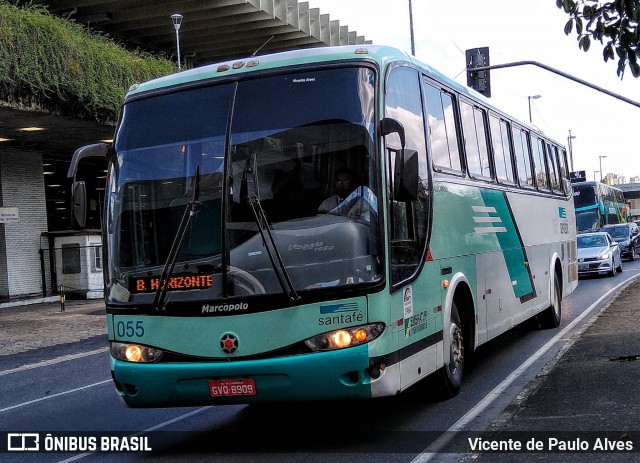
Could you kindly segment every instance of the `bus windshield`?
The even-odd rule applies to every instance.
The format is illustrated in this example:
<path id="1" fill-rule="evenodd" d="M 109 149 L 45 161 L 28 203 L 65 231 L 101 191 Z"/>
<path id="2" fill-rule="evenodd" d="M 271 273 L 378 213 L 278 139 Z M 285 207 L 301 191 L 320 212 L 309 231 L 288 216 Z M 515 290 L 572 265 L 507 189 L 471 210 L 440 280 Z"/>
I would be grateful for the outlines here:
<path id="1" fill-rule="evenodd" d="M 378 256 L 378 206 L 379 189 L 374 156 L 374 71 L 360 67 L 304 71 L 182 90 L 133 100 L 124 105 L 114 144 L 115 153 L 110 170 L 106 208 L 106 227 L 109 250 L 107 299 L 119 303 L 150 304 L 159 287 L 163 268 L 170 267 L 166 301 L 206 300 L 258 294 L 299 293 L 344 285 L 366 284 L 380 280 L 382 273 Z M 337 201 L 332 208 L 319 208 L 329 197 Z M 341 178 L 339 186 L 338 173 L 347 174 L 348 180 Z"/>
<path id="2" fill-rule="evenodd" d="M 596 193 L 596 189 L 595 185 L 591 184 L 573 184 L 574 194 L 574 204 L 576 209 L 577 209 L 589 206 L 594 206 L 598 204 L 599 199 Z"/>
<path id="3" fill-rule="evenodd" d="M 588 211 L 576 212 L 576 224 L 578 232 L 590 231 L 594 231 L 600 229 L 600 220 L 598 215 L 597 210 Z"/>

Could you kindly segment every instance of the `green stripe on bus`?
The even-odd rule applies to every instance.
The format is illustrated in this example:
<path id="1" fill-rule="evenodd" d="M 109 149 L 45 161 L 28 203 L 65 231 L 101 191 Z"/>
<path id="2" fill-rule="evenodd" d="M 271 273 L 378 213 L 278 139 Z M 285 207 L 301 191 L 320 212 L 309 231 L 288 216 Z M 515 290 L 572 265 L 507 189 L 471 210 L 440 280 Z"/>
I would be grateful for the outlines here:
<path id="1" fill-rule="evenodd" d="M 534 291 L 533 282 L 527 264 L 527 258 L 523 243 L 518 231 L 505 193 L 497 190 L 481 189 L 481 193 L 485 206 L 495 209 L 495 214 L 491 214 L 501 219 L 500 227 L 504 227 L 505 231 L 498 231 L 495 233 L 504 256 L 505 261 L 512 283 L 514 293 L 517 298 L 528 298 Z"/>

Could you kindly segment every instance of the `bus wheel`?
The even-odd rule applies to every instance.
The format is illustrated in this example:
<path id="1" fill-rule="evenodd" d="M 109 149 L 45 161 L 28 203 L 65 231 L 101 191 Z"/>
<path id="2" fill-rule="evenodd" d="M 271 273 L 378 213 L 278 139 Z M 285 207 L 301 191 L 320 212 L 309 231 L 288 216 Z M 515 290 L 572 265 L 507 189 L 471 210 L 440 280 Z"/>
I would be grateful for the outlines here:
<path id="1" fill-rule="evenodd" d="M 559 279 L 557 274 L 556 274 L 553 281 L 554 283 L 552 295 L 551 305 L 538 316 L 541 328 L 546 329 L 556 328 L 560 325 L 561 317 L 561 299 Z"/>
<path id="2" fill-rule="evenodd" d="M 451 316 L 448 333 L 449 333 L 448 345 L 444 345 L 444 365 L 442 369 L 441 391 L 444 398 L 451 398 L 458 394 L 461 386 L 464 368 L 464 339 L 461 321 L 456 304 L 453 301 L 451 309 Z"/>

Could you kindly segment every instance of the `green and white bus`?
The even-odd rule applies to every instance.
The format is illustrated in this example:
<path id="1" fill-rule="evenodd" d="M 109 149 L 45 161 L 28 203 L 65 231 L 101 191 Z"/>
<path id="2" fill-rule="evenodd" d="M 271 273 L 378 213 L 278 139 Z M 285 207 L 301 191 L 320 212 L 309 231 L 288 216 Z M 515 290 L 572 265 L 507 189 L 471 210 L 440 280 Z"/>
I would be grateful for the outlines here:
<path id="1" fill-rule="evenodd" d="M 618 188 L 595 181 L 587 181 L 583 182 L 577 182 L 572 184 L 573 190 L 577 229 L 577 233 L 594 231 L 598 230 L 605 225 L 627 223 L 629 214 L 629 208 L 625 201 L 624 193 Z"/>
<path id="2" fill-rule="evenodd" d="M 112 373 L 116 389 L 128 406 L 139 407 L 393 396 L 430 376 L 445 395 L 454 396 L 460 388 L 465 359 L 475 348 L 534 316 L 544 328 L 560 325 L 561 300 L 577 286 L 575 216 L 564 148 L 413 57 L 391 48 L 367 45 L 292 51 L 201 67 L 131 87 L 121 110 L 113 143 L 87 146 L 76 151 L 68 176 L 85 156 L 106 156 L 109 164 L 103 228 L 105 294 Z M 74 182 L 76 215 L 83 216 L 82 184 Z M 319 204 L 334 196 L 335 207 L 323 210 Z M 350 183 L 341 199 L 337 183 Z"/>

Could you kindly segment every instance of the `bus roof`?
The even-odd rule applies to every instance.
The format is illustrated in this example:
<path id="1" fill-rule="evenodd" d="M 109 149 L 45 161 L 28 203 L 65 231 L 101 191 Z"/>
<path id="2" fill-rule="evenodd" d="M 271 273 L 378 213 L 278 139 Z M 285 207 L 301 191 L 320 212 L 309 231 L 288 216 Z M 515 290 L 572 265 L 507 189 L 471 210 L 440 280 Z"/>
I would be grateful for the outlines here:
<path id="1" fill-rule="evenodd" d="M 295 50 L 271 54 L 243 58 L 211 64 L 158 78 L 141 84 L 131 89 L 127 95 L 130 96 L 144 92 L 161 88 L 204 80 L 259 71 L 267 69 L 282 68 L 296 65 L 358 59 L 367 59 L 384 65 L 388 62 L 398 60 L 411 61 L 411 57 L 397 49 L 385 46 L 360 45 L 356 46 L 324 47 Z"/>
<path id="2" fill-rule="evenodd" d="M 596 185 L 608 188 L 613 190 L 617 190 L 622 192 L 622 190 L 616 186 L 610 185 L 597 181 L 586 181 L 582 182 L 576 182 L 571 184 L 572 188 L 576 189 L 580 189 L 597 186 Z"/>
<path id="3" fill-rule="evenodd" d="M 425 64 L 406 53 L 392 47 L 379 45 L 348 45 L 350 46 L 322 47 L 296 50 L 244 58 L 211 64 L 158 78 L 132 87 L 127 96 L 129 96 L 156 89 L 218 77 L 240 74 L 262 70 L 305 64 L 358 59 L 366 59 L 377 62 L 383 66 L 392 61 L 406 61 L 411 62 L 422 68 L 430 75 L 444 82 L 457 91 L 470 95 L 472 91 L 475 97 L 483 97 L 479 94 L 452 80 L 432 67 Z"/>
<path id="4" fill-rule="evenodd" d="M 383 70 L 390 62 L 403 61 L 412 63 L 423 70 L 426 74 L 441 82 L 457 92 L 479 101 L 488 108 L 498 113 L 507 115 L 507 113 L 493 105 L 486 97 L 464 85 L 457 82 L 431 66 L 424 63 L 407 53 L 393 47 L 382 45 L 370 45 L 365 44 L 331 47 L 324 47 L 301 49 L 243 58 L 211 64 L 161 77 L 144 83 L 132 85 L 128 93 L 127 98 L 147 92 L 173 86 L 224 77 L 255 72 L 267 69 L 284 68 L 291 66 L 325 62 L 346 61 L 357 59 L 367 60 L 378 63 Z M 527 123 L 508 116 L 520 125 L 543 135 L 539 129 Z"/>

